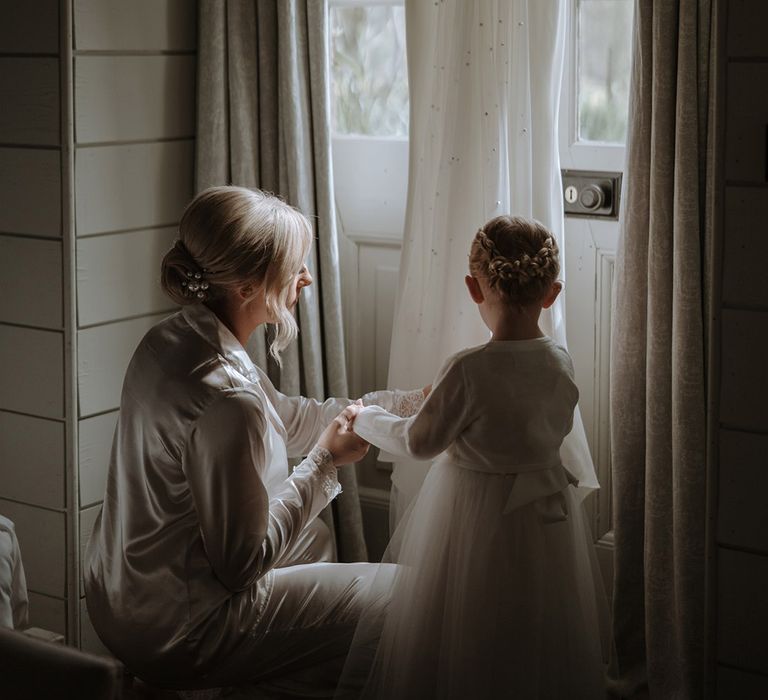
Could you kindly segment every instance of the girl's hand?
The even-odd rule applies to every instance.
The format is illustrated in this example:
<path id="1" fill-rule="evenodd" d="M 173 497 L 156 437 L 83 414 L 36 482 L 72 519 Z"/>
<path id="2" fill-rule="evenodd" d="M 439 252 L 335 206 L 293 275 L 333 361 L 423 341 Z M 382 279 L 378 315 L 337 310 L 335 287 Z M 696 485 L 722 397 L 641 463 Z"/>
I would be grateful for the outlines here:
<path id="1" fill-rule="evenodd" d="M 432 389 L 432 384 L 430 384 L 423 387 L 422 392 L 425 400 L 427 398 Z"/>
<path id="2" fill-rule="evenodd" d="M 317 444 L 331 452 L 335 466 L 356 462 L 363 458 L 368 451 L 370 444 L 352 432 L 352 424 L 357 414 L 362 408 L 361 402 L 349 406 L 340 413 L 322 433 Z"/>
<path id="3" fill-rule="evenodd" d="M 340 417 L 344 416 L 347 420 L 347 428 L 352 431 L 355 418 L 364 407 L 362 399 L 357 399 L 354 403 L 349 405 L 341 412 Z"/>

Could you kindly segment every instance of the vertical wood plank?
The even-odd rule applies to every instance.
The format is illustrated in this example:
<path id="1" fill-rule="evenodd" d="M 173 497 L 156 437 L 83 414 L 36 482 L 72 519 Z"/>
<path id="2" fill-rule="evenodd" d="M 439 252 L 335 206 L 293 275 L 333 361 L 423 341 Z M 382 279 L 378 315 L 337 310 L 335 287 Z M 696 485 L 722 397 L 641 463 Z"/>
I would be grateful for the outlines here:
<path id="1" fill-rule="evenodd" d="M 716 696 L 717 700 L 765 700 L 768 696 L 768 677 L 722 666 L 717 667 L 717 685 Z"/>
<path id="2" fill-rule="evenodd" d="M 723 302 L 730 305 L 760 306 L 768 308 L 768 287 L 765 283 L 764 262 L 768 257 L 768 237 L 765 223 L 768 219 L 768 189 L 753 187 L 730 187 L 726 189 L 725 204 L 723 272 Z"/>
<path id="3" fill-rule="evenodd" d="M 725 430 L 720 430 L 718 521 L 718 542 L 725 544 L 768 553 L 768 509 L 765 505 L 765 494 L 768 490 L 768 435 Z"/>
<path id="4" fill-rule="evenodd" d="M 3 499 L 0 499 L 0 511 L 14 522 L 15 528 L 25 572 L 28 589 L 36 592 L 55 597 L 64 597 L 66 593 L 65 584 L 66 577 L 65 550 L 65 514 Z"/>
<path id="5" fill-rule="evenodd" d="M 62 635 L 66 635 L 66 600 L 37 593 L 33 591 L 29 591 L 29 620 L 30 626 L 36 627 L 58 633 Z"/>
<path id="6" fill-rule="evenodd" d="M 57 58 L 36 57 L 32 58 L 0 57 L 0 104 L 4 105 L 0 112 L 0 143 L 55 146 L 59 144 L 60 137 L 59 118 L 59 64 Z"/>
<path id="7" fill-rule="evenodd" d="M 768 373 L 763 371 L 765 348 L 768 341 L 768 312 L 725 310 L 722 315 L 721 385 L 720 420 L 724 425 L 748 430 L 768 432 L 768 413 L 765 409 L 765 397 L 768 392 Z"/>
<path id="8" fill-rule="evenodd" d="M 122 0 L 74 0 L 74 16 L 76 28 L 76 50 L 194 50 L 196 46 L 196 3 L 188 0 L 132 0 L 129 4 Z"/>
<path id="9" fill-rule="evenodd" d="M 78 332 L 78 370 L 80 417 L 84 418 L 90 415 L 110 411 L 119 407 L 121 391 L 124 375 L 134 351 L 144 334 L 165 315 L 155 315 L 86 329 Z"/>
<path id="10" fill-rule="evenodd" d="M 0 409 L 35 415 L 48 418 L 63 418 L 63 335 L 59 332 L 38 330 L 13 326 L 0 325 Z"/>
<path id="11" fill-rule="evenodd" d="M 79 239 L 77 248 L 78 286 L 78 322 L 81 327 L 118 319 L 174 309 L 174 303 L 165 295 L 160 286 L 160 270 L 162 258 L 170 248 L 177 233 L 175 226 L 126 233 L 85 238 Z"/>
<path id="12" fill-rule="evenodd" d="M 97 233 L 171 225 L 178 221 L 192 194 L 193 182 L 193 141 L 177 141 L 157 143 L 78 148 L 76 155 L 76 191 L 89 195 L 76 197 L 77 231 L 79 236 Z"/>
<path id="13" fill-rule="evenodd" d="M 763 0 L 728 0 L 728 36 L 727 45 L 729 57 L 768 57 L 768 43 L 766 39 L 766 29 L 768 25 L 768 4 Z"/>
<path id="14" fill-rule="evenodd" d="M 0 322 L 37 326 L 54 329 L 62 329 L 62 259 L 60 242 L 0 235 L 0 260 L 5 261 L 0 279 Z"/>
<path id="15" fill-rule="evenodd" d="M 768 674 L 768 646 L 764 643 L 765 631 L 768 626 L 768 600 L 765 595 L 768 585 L 768 556 L 758 555 L 720 548 L 718 550 L 718 599 L 717 660 L 723 663 Z"/>
<path id="16" fill-rule="evenodd" d="M 30 53 L 59 54 L 59 0 L 35 0 L 34 2 L 12 1 L 2 2 L 2 22 L 0 22 L 0 53 L 26 54 Z"/>
<path id="17" fill-rule="evenodd" d="M 64 489 L 64 425 L 60 422 L 40 419 L 0 411 L 0 495 L 13 500 L 50 508 L 61 509 L 65 508 Z"/>
<path id="18" fill-rule="evenodd" d="M 726 115 L 725 177 L 729 181 L 764 183 L 768 180 L 766 157 L 766 126 L 768 122 L 768 90 L 757 87 L 768 85 L 768 63 L 732 63 L 728 65 Z"/>
<path id="19" fill-rule="evenodd" d="M 114 141 L 145 140 L 195 136 L 195 60 L 193 56 L 80 56 L 75 58 L 75 96 L 76 140 L 78 144 Z"/>
<path id="20" fill-rule="evenodd" d="M 32 235 L 56 238 L 61 236 L 61 166 L 59 151 L 50 150 L 9 148 L 0 148 L 0 232 Z"/>
<path id="21" fill-rule="evenodd" d="M 89 506 L 101 501 L 104 497 L 112 443 L 118 417 L 118 411 L 80 420 L 78 431 L 79 451 L 79 479 L 81 507 Z"/>

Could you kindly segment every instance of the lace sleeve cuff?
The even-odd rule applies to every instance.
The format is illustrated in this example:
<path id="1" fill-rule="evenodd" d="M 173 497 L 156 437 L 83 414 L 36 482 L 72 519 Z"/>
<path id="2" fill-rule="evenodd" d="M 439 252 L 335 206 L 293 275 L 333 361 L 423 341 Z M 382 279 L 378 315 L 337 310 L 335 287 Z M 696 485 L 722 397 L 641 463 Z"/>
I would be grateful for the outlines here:
<path id="1" fill-rule="evenodd" d="M 410 417 L 416 414 L 419 410 L 424 401 L 424 395 L 422 389 L 410 391 L 397 391 L 395 394 L 392 413 L 400 417 Z"/>
<path id="2" fill-rule="evenodd" d="M 303 462 L 294 469 L 294 473 L 298 472 L 311 473 L 317 477 L 321 489 L 325 495 L 328 501 L 330 501 L 342 492 L 338 479 L 331 452 L 325 448 L 316 444 Z"/>
<path id="3" fill-rule="evenodd" d="M 390 413 L 402 418 L 411 417 L 417 413 L 424 401 L 423 391 L 420 389 L 410 391 L 402 391 L 398 390 L 370 392 L 362 397 L 365 406 L 377 405 Z"/>

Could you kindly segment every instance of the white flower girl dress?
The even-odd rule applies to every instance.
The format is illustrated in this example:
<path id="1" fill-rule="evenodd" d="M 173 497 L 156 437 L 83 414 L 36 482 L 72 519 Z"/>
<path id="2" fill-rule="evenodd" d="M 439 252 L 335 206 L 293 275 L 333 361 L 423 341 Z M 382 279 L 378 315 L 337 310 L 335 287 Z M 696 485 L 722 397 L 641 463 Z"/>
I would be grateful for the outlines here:
<path id="1" fill-rule="evenodd" d="M 548 337 L 517 341 L 495 341 L 457 354 L 444 365 L 428 398 L 415 415 L 401 419 L 376 406 L 364 408 L 355 419 L 354 432 L 392 455 L 435 460 L 415 501 L 394 534 L 385 559 L 399 564 L 380 640 L 375 642 L 381 619 L 361 618 L 337 697 L 360 697 L 350 691 L 365 673 L 369 675 L 362 697 L 401 700 L 410 698 L 572 700 L 604 698 L 604 660 L 608 626 L 607 606 L 581 501 L 572 477 L 561 463 L 559 448 L 571 427 L 578 395 L 569 354 Z"/>

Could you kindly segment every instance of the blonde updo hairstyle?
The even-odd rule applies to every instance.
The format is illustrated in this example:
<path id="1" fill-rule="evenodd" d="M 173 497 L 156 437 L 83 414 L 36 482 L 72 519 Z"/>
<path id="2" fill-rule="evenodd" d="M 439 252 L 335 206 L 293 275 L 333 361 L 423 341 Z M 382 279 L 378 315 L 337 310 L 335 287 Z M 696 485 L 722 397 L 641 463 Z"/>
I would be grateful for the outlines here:
<path id="1" fill-rule="evenodd" d="M 276 333 L 269 352 L 279 362 L 279 354 L 298 334 L 297 324 L 287 305 L 293 282 L 309 251 L 313 237 L 311 225 L 303 214 L 275 196 L 258 190 L 232 186 L 210 187 L 199 193 L 186 208 L 179 225 L 179 237 L 163 258 L 161 270 L 161 284 L 164 291 L 176 304 L 185 305 L 203 303 L 220 299 L 230 292 L 252 283 L 256 289 L 253 295 L 243 302 L 248 303 L 263 286 L 267 308 L 276 322 Z"/>
<path id="2" fill-rule="evenodd" d="M 499 216 L 486 223 L 477 233 L 471 245 L 469 260 L 470 271 L 473 276 L 486 278 L 490 287 L 498 291 L 504 299 L 521 307 L 543 300 L 557 279 L 560 269 L 558 257 L 559 250 L 552 234 L 544 225 L 535 220 L 517 216 Z"/>

